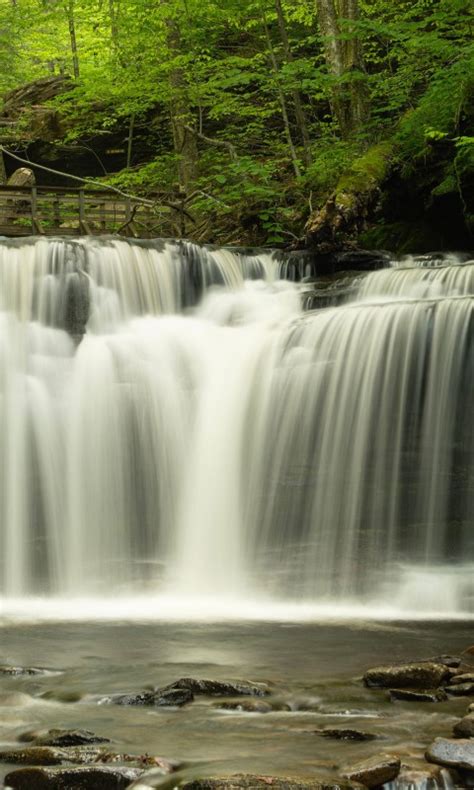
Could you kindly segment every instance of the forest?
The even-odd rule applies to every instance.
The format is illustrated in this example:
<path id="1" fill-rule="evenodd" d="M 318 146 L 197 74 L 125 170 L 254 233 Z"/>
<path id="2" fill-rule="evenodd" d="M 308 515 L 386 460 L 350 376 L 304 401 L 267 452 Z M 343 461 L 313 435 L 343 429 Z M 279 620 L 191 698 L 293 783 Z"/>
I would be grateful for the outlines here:
<path id="1" fill-rule="evenodd" d="M 0 6 L 0 142 L 3 147 L 2 181 L 20 165 L 12 156 L 156 201 L 156 235 L 181 235 L 205 243 L 301 247 L 306 245 L 322 251 L 357 244 L 400 252 L 471 247 L 474 219 L 474 8 L 469 0 L 156 0 L 2 0 Z M 68 183 L 62 177 L 32 167 L 38 183 Z M 166 207 L 180 199 L 185 210 L 178 220 Z"/>

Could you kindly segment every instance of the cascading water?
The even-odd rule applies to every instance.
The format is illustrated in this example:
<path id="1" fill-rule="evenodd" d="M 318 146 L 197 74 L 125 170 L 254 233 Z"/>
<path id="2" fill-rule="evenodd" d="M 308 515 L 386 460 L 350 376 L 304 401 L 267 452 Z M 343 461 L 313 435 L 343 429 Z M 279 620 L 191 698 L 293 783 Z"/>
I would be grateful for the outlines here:
<path id="1" fill-rule="evenodd" d="M 358 292 L 349 304 L 304 313 L 298 285 L 280 280 L 286 266 L 270 253 L 203 249 L 185 242 L 67 241 L 41 239 L 0 243 L 0 406 L 2 474 L 0 478 L 0 588 L 6 612 L 31 595 L 48 599 L 146 596 L 157 617 L 172 598 L 294 602 L 307 606 L 375 606 L 385 611 L 458 615 L 474 612 L 474 447 L 472 423 L 474 306 L 474 261 L 445 260 L 440 267 L 426 268 L 413 261 L 367 275 L 357 281 Z"/>

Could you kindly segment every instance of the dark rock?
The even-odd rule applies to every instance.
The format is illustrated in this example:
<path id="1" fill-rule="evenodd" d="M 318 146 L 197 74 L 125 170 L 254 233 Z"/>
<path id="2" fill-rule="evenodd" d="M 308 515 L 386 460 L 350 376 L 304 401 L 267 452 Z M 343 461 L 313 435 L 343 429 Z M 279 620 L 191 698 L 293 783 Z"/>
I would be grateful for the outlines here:
<path id="1" fill-rule="evenodd" d="M 446 688 L 448 694 L 456 696 L 470 696 L 474 695 L 474 682 L 470 683 L 462 683 L 450 685 Z"/>
<path id="2" fill-rule="evenodd" d="M 24 676 L 47 675 L 60 674 L 60 672 L 56 670 L 49 670 L 44 668 L 34 667 L 22 667 L 7 665 L 0 665 L 0 675 L 8 675 L 18 677 Z"/>
<path id="3" fill-rule="evenodd" d="M 194 701 L 194 695 L 191 689 L 183 687 L 181 688 L 177 688 L 173 687 L 173 688 L 158 690 L 153 694 L 154 700 L 153 704 L 156 706 L 161 706 L 180 707 Z"/>
<path id="4" fill-rule="evenodd" d="M 438 664 L 442 664 L 446 666 L 451 668 L 455 668 L 459 667 L 462 662 L 462 658 L 458 656 L 443 655 L 437 656 L 427 659 L 427 662 L 432 663 Z"/>
<path id="5" fill-rule="evenodd" d="M 335 267 L 336 271 L 346 271 L 350 270 L 357 271 L 370 271 L 388 267 L 393 256 L 389 252 L 382 250 L 349 250 L 335 253 Z"/>
<path id="6" fill-rule="evenodd" d="M 113 695 L 99 699 L 99 704 L 112 704 L 128 706 L 135 706 L 180 707 L 193 701 L 194 697 L 193 693 L 189 689 L 183 688 L 168 688 L 151 692 L 143 692 L 135 694 Z"/>
<path id="7" fill-rule="evenodd" d="M 350 728 L 335 728 L 325 727 L 324 729 L 314 731 L 319 735 L 328 738 L 339 740 L 356 741 L 360 742 L 376 740 L 378 736 L 374 734 Z"/>
<path id="8" fill-rule="evenodd" d="M 110 703 L 118 705 L 133 706 L 154 706 L 155 693 L 151 692 L 143 692 L 134 694 L 113 695 L 99 699 L 99 704 L 105 704 Z"/>
<path id="9" fill-rule="evenodd" d="M 228 777 L 199 779 L 183 784 L 181 790 L 232 790 L 242 788 L 257 788 L 262 789 L 272 787 L 278 790 L 354 790 L 361 785 L 350 782 L 338 780 L 333 781 L 315 778 L 303 779 L 296 777 L 280 777 L 261 775 L 236 775 Z"/>
<path id="10" fill-rule="evenodd" d="M 454 675 L 450 678 L 449 685 L 456 685 L 466 683 L 474 683 L 474 673 L 466 673 L 462 672 L 464 673 Z"/>
<path id="11" fill-rule="evenodd" d="M 474 712 L 470 713 L 454 725 L 453 732 L 456 737 L 463 738 L 474 738 Z"/>
<path id="12" fill-rule="evenodd" d="M 450 739 L 441 737 L 435 739 L 426 752 L 425 756 L 428 762 L 432 762 L 443 766 L 474 771 L 474 740 L 470 739 Z"/>
<path id="13" fill-rule="evenodd" d="M 426 689 L 432 689 L 438 687 L 444 679 L 449 676 L 449 670 L 445 665 L 428 662 L 422 662 L 400 665 L 393 665 L 381 666 L 370 669 L 364 674 L 364 682 L 369 687 L 377 687 L 395 689 L 403 688 Z"/>
<path id="14" fill-rule="evenodd" d="M 181 762 L 167 760 L 164 758 L 147 754 L 143 755 L 138 755 L 123 753 L 110 752 L 102 751 L 97 758 L 96 762 L 102 764 L 112 764 L 116 763 L 123 764 L 132 764 L 138 767 L 160 769 L 161 775 L 165 774 L 169 774 L 174 772 L 183 766 Z"/>
<path id="15" fill-rule="evenodd" d="M 52 768 L 29 768 L 19 769 L 8 774 L 5 778 L 6 785 L 14 790 L 123 790 L 128 787 L 143 774 L 143 769 L 106 766 L 88 766 L 86 767 Z"/>
<path id="16" fill-rule="evenodd" d="M 378 755 L 377 757 L 361 762 L 355 765 L 348 771 L 343 774 L 346 778 L 359 782 L 369 788 L 377 787 L 393 780 L 397 777 L 400 771 L 401 763 L 398 757 L 390 755 Z"/>
<path id="17" fill-rule="evenodd" d="M 61 748 L 50 746 L 26 746 L 22 748 L 6 749 L 0 751 L 0 762 L 28 765 L 48 766 L 59 765 L 65 762 L 84 764 L 90 763 L 95 761 L 102 751 L 98 748 Z"/>
<path id="18" fill-rule="evenodd" d="M 65 747 L 96 744 L 103 743 L 110 743 L 110 739 L 97 735 L 90 731 L 84 730 L 50 729 L 52 730 L 34 731 L 30 731 L 22 734 L 19 738 L 19 742 L 25 742 L 32 743 L 36 746 L 50 746 Z"/>
<path id="19" fill-rule="evenodd" d="M 425 702 L 429 702 L 433 703 L 445 701 L 448 699 L 447 694 L 441 689 L 435 689 L 431 691 L 419 691 L 403 689 L 390 689 L 390 697 L 391 701 L 402 700 L 400 701 Z"/>
<path id="20" fill-rule="evenodd" d="M 271 693 L 265 684 L 259 684 L 246 681 L 221 681 L 190 678 L 182 678 L 161 689 L 157 689 L 156 693 L 163 693 L 169 690 L 180 689 L 188 690 L 194 693 L 209 696 L 265 696 Z"/>

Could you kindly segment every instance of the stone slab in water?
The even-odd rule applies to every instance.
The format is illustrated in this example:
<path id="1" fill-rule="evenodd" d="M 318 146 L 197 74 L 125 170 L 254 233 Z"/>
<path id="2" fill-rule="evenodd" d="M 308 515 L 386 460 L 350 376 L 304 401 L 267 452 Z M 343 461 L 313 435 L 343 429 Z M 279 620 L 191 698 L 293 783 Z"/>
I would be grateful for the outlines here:
<path id="1" fill-rule="evenodd" d="M 451 685 L 447 688 L 448 694 L 456 696 L 474 696 L 474 682 L 471 683 L 462 683 Z"/>
<path id="2" fill-rule="evenodd" d="M 144 773 L 141 769 L 103 766 L 104 767 L 87 767 L 76 768 L 29 768 L 19 769 L 8 774 L 5 778 L 6 785 L 14 790 L 125 790 Z"/>
<path id="3" fill-rule="evenodd" d="M 96 734 L 87 730 L 78 729 L 74 730 L 62 729 L 53 729 L 49 730 L 31 731 L 23 733 L 19 738 L 19 741 L 32 743 L 36 746 L 49 746 L 64 747 L 86 745 L 101 743 L 110 743 L 110 739 Z"/>
<path id="4" fill-rule="evenodd" d="M 200 694 L 210 696 L 265 696 L 271 693 L 269 689 L 264 683 L 256 683 L 244 680 L 240 681 L 225 681 L 190 678 L 181 678 L 163 689 L 162 691 L 174 689 L 187 689 L 191 691 L 195 694 Z"/>
<path id="5" fill-rule="evenodd" d="M 389 694 L 392 701 L 424 702 L 434 703 L 448 700 L 447 694 L 441 689 L 437 689 L 429 691 L 402 689 L 390 689 Z"/>
<path id="6" fill-rule="evenodd" d="M 128 694 L 111 695 L 100 699 L 98 704 L 113 704 L 127 706 L 170 707 L 180 707 L 193 701 L 194 697 L 193 693 L 188 689 L 167 688 L 153 692 L 143 692 Z"/>
<path id="7" fill-rule="evenodd" d="M 389 665 L 372 668 L 367 671 L 364 676 L 364 682 L 369 687 L 374 687 L 394 689 L 412 688 L 417 689 L 432 689 L 438 687 L 445 679 L 449 677 L 449 668 L 442 664 L 436 664 L 429 662 L 416 663 L 400 665 Z"/>
<path id="8" fill-rule="evenodd" d="M 361 787 L 360 784 L 342 780 L 332 781 L 313 779 L 302 779 L 295 777 L 284 777 L 249 775 L 235 775 L 230 777 L 216 778 L 210 778 L 192 781 L 183 785 L 182 790 L 231 790 L 243 788 L 265 788 L 272 787 L 278 790 L 354 790 Z"/>
<path id="9" fill-rule="evenodd" d="M 474 683 L 474 673 L 465 673 L 457 674 L 450 678 L 450 685 L 455 685 L 467 683 Z"/>
<path id="10" fill-rule="evenodd" d="M 474 712 L 470 713 L 454 725 L 453 732 L 456 737 L 463 738 L 474 738 Z"/>
<path id="11" fill-rule="evenodd" d="M 344 740 L 360 742 L 376 740 L 378 736 L 374 734 L 352 728 L 334 728 L 326 727 L 320 730 L 316 730 L 315 733 L 324 737 L 339 740 Z"/>
<path id="12" fill-rule="evenodd" d="M 7 665 L 0 665 L 0 675 L 13 676 L 15 677 L 28 676 L 45 675 L 60 674 L 60 670 L 53 670 L 37 667 L 26 667 Z"/>
<path id="13" fill-rule="evenodd" d="M 60 748 L 52 746 L 26 746 L 21 748 L 7 749 L 0 750 L 0 762 L 44 766 L 59 765 L 66 762 L 83 764 L 93 762 L 101 755 L 101 748 L 79 747 Z"/>
<path id="14" fill-rule="evenodd" d="M 458 769 L 462 769 L 470 771 L 474 771 L 474 739 L 458 739 L 436 738 L 427 751 L 425 756 L 428 761 L 441 765 Z"/>
<path id="15" fill-rule="evenodd" d="M 390 755 L 378 755 L 377 757 L 358 763 L 343 774 L 347 778 L 359 782 L 369 788 L 374 788 L 394 780 L 398 775 L 400 771 L 401 763 L 398 757 Z"/>

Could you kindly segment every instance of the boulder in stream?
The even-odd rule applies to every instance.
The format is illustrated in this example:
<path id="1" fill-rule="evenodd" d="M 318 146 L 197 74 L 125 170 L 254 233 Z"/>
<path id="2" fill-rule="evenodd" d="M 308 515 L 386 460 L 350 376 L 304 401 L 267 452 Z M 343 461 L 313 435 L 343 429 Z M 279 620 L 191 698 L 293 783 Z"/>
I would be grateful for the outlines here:
<path id="1" fill-rule="evenodd" d="M 389 689 L 390 701 L 425 702 L 434 703 L 446 701 L 448 697 L 446 693 L 442 689 L 426 690 L 396 689 Z"/>
<path id="2" fill-rule="evenodd" d="M 0 750 L 0 762 L 16 764 L 42 766 L 49 766 L 60 765 L 66 762 L 78 764 L 86 764 L 95 762 L 101 753 L 101 748 L 85 747 L 76 747 L 60 748 L 52 746 L 41 746 L 29 745 L 24 747 Z"/>
<path id="3" fill-rule="evenodd" d="M 181 707 L 193 701 L 194 697 L 193 693 L 188 689 L 171 688 L 161 689 L 154 691 L 146 691 L 137 693 L 112 695 L 98 699 L 98 704 L 113 704 L 125 706 L 171 707 Z"/>
<path id="4" fill-rule="evenodd" d="M 270 690 L 266 684 L 262 683 L 255 683 L 247 680 L 227 681 L 212 680 L 191 678 L 181 678 L 162 689 L 158 689 L 155 691 L 162 693 L 175 689 L 188 690 L 196 694 L 211 696 L 256 696 L 260 697 L 270 695 Z"/>
<path id="5" fill-rule="evenodd" d="M 97 735 L 91 731 L 79 729 L 49 729 L 51 730 L 28 731 L 19 736 L 19 741 L 33 744 L 36 746 L 45 746 L 66 747 L 106 743 L 110 743 L 110 739 Z"/>
<path id="6" fill-rule="evenodd" d="M 470 713 L 454 725 L 453 729 L 453 733 L 456 737 L 461 738 L 474 738 L 474 712 L 470 712 Z"/>
<path id="7" fill-rule="evenodd" d="M 450 768 L 460 770 L 474 771 L 474 739 L 452 739 L 439 737 L 431 744 L 426 752 L 425 756 L 428 761 Z"/>
<path id="8" fill-rule="evenodd" d="M 0 675 L 11 676 L 15 677 L 45 675 L 51 675 L 60 674 L 60 671 L 37 667 L 26 667 L 10 665 L 0 665 Z"/>
<path id="9" fill-rule="evenodd" d="M 401 664 L 379 666 L 368 670 L 364 676 L 364 682 L 368 687 L 396 689 L 412 688 L 417 689 L 430 689 L 437 688 L 443 681 L 449 677 L 450 669 L 443 664 L 437 664 L 429 662 L 421 662 L 417 663 Z"/>
<path id="10" fill-rule="evenodd" d="M 448 686 L 446 690 L 450 695 L 459 696 L 474 696 L 474 682 L 467 683 L 458 683 Z"/>
<path id="11" fill-rule="evenodd" d="M 181 790 L 237 790 L 249 788 L 263 790 L 270 788 L 277 790 L 355 790 L 361 786 L 348 781 L 337 780 L 333 781 L 315 778 L 307 779 L 295 777 L 282 777 L 262 775 L 250 775 L 240 774 L 226 777 L 209 778 L 193 780 L 183 785 Z"/>
<path id="12" fill-rule="evenodd" d="M 370 789 L 392 781 L 397 777 L 400 771 L 401 764 L 400 759 L 396 756 L 382 754 L 354 765 L 351 769 L 344 772 L 343 776 L 351 780 L 356 781 L 364 785 Z"/>
<path id="13" fill-rule="evenodd" d="M 338 728 L 324 727 L 323 729 L 317 730 L 316 729 L 315 734 L 328 738 L 338 740 L 358 742 L 374 741 L 380 736 L 353 728 Z"/>
<path id="14" fill-rule="evenodd" d="M 143 774 L 143 770 L 138 768 L 103 766 L 88 766 L 84 767 L 71 767 L 53 768 L 39 767 L 18 769 L 8 774 L 5 778 L 6 785 L 13 790 L 125 790 Z"/>

